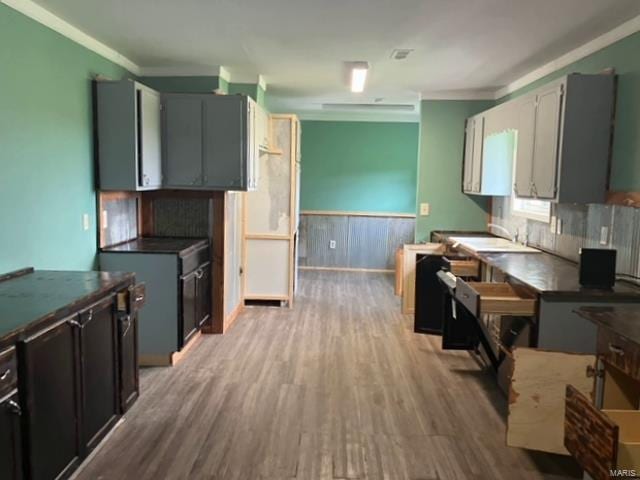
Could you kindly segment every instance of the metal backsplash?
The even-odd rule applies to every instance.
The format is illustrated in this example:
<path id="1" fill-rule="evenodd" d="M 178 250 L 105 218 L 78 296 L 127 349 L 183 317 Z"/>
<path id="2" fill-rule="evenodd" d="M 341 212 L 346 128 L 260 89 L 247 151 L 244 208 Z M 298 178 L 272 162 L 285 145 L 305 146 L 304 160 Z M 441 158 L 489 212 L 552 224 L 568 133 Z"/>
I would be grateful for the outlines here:
<path id="1" fill-rule="evenodd" d="M 106 200 L 102 205 L 106 221 L 106 226 L 103 232 L 103 246 L 110 246 L 134 239 L 138 236 L 137 213 L 137 199 L 134 197 L 121 198 Z"/>
<path id="2" fill-rule="evenodd" d="M 395 250 L 401 246 L 414 241 L 415 218 L 351 216 L 347 214 L 343 215 L 308 215 L 302 214 L 300 224 L 300 236 L 299 257 L 300 265 L 306 267 L 345 268 L 391 270 L 395 269 Z M 331 241 L 335 241 L 335 248 L 330 248 Z"/>
<path id="3" fill-rule="evenodd" d="M 584 205 L 560 204 L 552 205 L 552 214 L 562 221 L 561 234 L 552 233 L 549 224 L 516 216 L 511 213 L 511 199 L 507 197 L 494 197 L 492 205 L 492 222 L 503 226 L 512 232 L 518 231 L 522 234 L 526 228 L 530 245 L 547 250 L 574 261 L 578 261 L 580 247 L 599 248 L 612 248 L 617 250 L 617 273 L 626 275 L 640 276 L 640 209 L 631 207 L 596 204 Z M 603 227 L 607 229 L 603 238 Z"/>

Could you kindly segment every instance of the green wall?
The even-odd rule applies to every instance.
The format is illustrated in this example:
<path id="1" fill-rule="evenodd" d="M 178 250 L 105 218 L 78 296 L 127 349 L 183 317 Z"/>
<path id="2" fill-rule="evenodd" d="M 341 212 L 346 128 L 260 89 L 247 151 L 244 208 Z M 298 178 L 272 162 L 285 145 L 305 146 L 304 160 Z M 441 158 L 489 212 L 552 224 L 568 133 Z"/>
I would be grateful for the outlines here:
<path id="1" fill-rule="evenodd" d="M 351 122 L 340 121 L 302 121 L 301 152 L 302 156 L 301 209 L 308 210 L 353 211 L 415 213 L 415 194 L 419 125 L 414 123 Z"/>
<path id="2" fill-rule="evenodd" d="M 97 74 L 116 79 L 128 74 L 125 70 L 0 3 L 0 225 L 0 273 L 27 266 L 51 269 L 91 269 L 94 263 L 96 248 L 96 231 L 92 133 L 91 78 Z M 90 215 L 91 224 L 88 232 L 82 229 L 82 216 L 85 212 Z"/>
<path id="3" fill-rule="evenodd" d="M 465 118 L 491 107 L 494 102 L 486 101 L 470 101 L 429 100 L 421 102 L 420 147 L 418 170 L 417 195 L 417 213 L 419 213 L 419 203 L 430 203 L 430 216 L 417 216 L 416 241 L 428 241 L 431 230 L 485 230 L 487 221 L 487 201 L 481 197 L 468 196 L 462 193 L 461 186 Z"/>
<path id="4" fill-rule="evenodd" d="M 618 94 L 610 190 L 619 191 L 640 191 L 640 33 L 636 33 L 543 78 L 501 99 L 502 102 L 516 97 L 561 76 L 572 73 L 599 73 L 610 67 L 614 67 L 618 76 Z"/>
<path id="5" fill-rule="evenodd" d="M 260 106 L 265 107 L 265 97 L 266 93 L 264 89 L 258 84 L 248 83 L 228 83 L 228 94 L 243 94 L 249 96 L 255 100 Z"/>

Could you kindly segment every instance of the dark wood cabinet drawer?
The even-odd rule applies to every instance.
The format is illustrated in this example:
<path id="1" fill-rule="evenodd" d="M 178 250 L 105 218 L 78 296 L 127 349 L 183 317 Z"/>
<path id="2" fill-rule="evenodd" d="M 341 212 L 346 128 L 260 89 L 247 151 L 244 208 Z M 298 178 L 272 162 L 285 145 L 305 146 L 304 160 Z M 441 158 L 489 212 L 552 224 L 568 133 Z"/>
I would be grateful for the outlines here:
<path id="1" fill-rule="evenodd" d="M 566 389 L 565 418 L 565 447 L 588 474 L 595 480 L 603 480 L 611 478 L 610 471 L 614 469 L 640 471 L 640 410 L 598 410 L 589 399 L 569 384 Z"/>
<path id="2" fill-rule="evenodd" d="M 4 397 L 17 387 L 17 365 L 15 348 L 12 347 L 0 353 L 0 398 Z"/>
<path id="3" fill-rule="evenodd" d="M 117 294 L 117 310 L 120 312 L 125 312 L 131 314 L 133 314 L 141 309 L 144 305 L 146 301 L 146 288 L 145 283 L 140 283 L 130 286 L 127 291 L 122 291 Z"/>
<path id="4" fill-rule="evenodd" d="M 597 338 L 597 352 L 605 362 L 616 367 L 636 380 L 640 380 L 640 348 L 634 343 L 607 329 L 599 328 Z"/>
<path id="5" fill-rule="evenodd" d="M 535 297 L 524 290 L 518 289 L 509 283 L 495 282 L 486 283 L 482 282 L 467 282 L 458 277 L 456 284 L 456 289 L 455 294 L 456 300 L 469 310 L 474 315 L 488 314 L 509 315 L 532 316 L 536 314 L 536 305 L 537 301 Z"/>
<path id="6" fill-rule="evenodd" d="M 208 246 L 205 246 L 187 255 L 182 258 L 181 267 L 181 271 L 182 275 L 186 275 L 195 270 L 210 260 L 210 252 Z"/>

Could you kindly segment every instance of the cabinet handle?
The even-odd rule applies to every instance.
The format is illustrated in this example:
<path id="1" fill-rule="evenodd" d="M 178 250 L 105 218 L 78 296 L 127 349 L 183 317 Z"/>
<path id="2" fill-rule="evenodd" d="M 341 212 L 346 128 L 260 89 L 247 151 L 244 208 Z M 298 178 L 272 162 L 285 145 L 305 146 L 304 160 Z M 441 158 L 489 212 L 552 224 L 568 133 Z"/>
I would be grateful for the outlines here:
<path id="1" fill-rule="evenodd" d="M 68 324 L 73 327 L 82 329 L 84 327 L 82 324 L 75 320 L 68 320 Z"/>
<path id="2" fill-rule="evenodd" d="M 127 337 L 126 336 L 130 329 L 132 322 L 131 323 L 131 318 L 130 314 L 125 316 L 121 317 L 121 322 L 126 325 L 126 327 L 123 332 L 121 336 L 121 338 Z"/>
<path id="3" fill-rule="evenodd" d="M 610 352 L 616 355 L 623 356 L 625 352 L 624 351 L 621 347 L 609 343 L 609 348 Z"/>
<path id="4" fill-rule="evenodd" d="M 20 416 L 22 415 L 22 411 L 20 406 L 18 403 L 13 400 L 9 400 L 6 405 L 6 407 L 10 412 Z"/>
<path id="5" fill-rule="evenodd" d="M 596 369 L 594 366 L 590 365 L 589 364 L 586 368 L 586 374 L 587 378 L 602 377 L 604 376 L 604 371 Z"/>
<path id="6" fill-rule="evenodd" d="M 0 381 L 2 381 L 6 380 L 9 376 L 11 372 L 11 369 L 7 369 L 0 377 Z"/>
<path id="7" fill-rule="evenodd" d="M 134 299 L 135 302 L 139 302 L 143 300 L 144 299 L 144 295 L 137 295 Z"/>
<path id="8" fill-rule="evenodd" d="M 204 271 L 202 269 L 198 269 L 195 273 L 195 275 L 197 279 L 201 279 L 203 277 L 204 273 Z"/>

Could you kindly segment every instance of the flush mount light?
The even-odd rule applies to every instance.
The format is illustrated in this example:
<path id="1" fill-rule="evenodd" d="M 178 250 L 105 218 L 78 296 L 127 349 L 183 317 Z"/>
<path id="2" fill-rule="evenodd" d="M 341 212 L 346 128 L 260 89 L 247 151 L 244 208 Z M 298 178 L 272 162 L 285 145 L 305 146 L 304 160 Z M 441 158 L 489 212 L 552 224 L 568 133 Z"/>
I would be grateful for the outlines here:
<path id="1" fill-rule="evenodd" d="M 354 93 L 360 93 L 364 91 L 364 87 L 366 82 L 369 66 L 367 62 L 354 62 L 351 66 L 351 91 Z"/>

